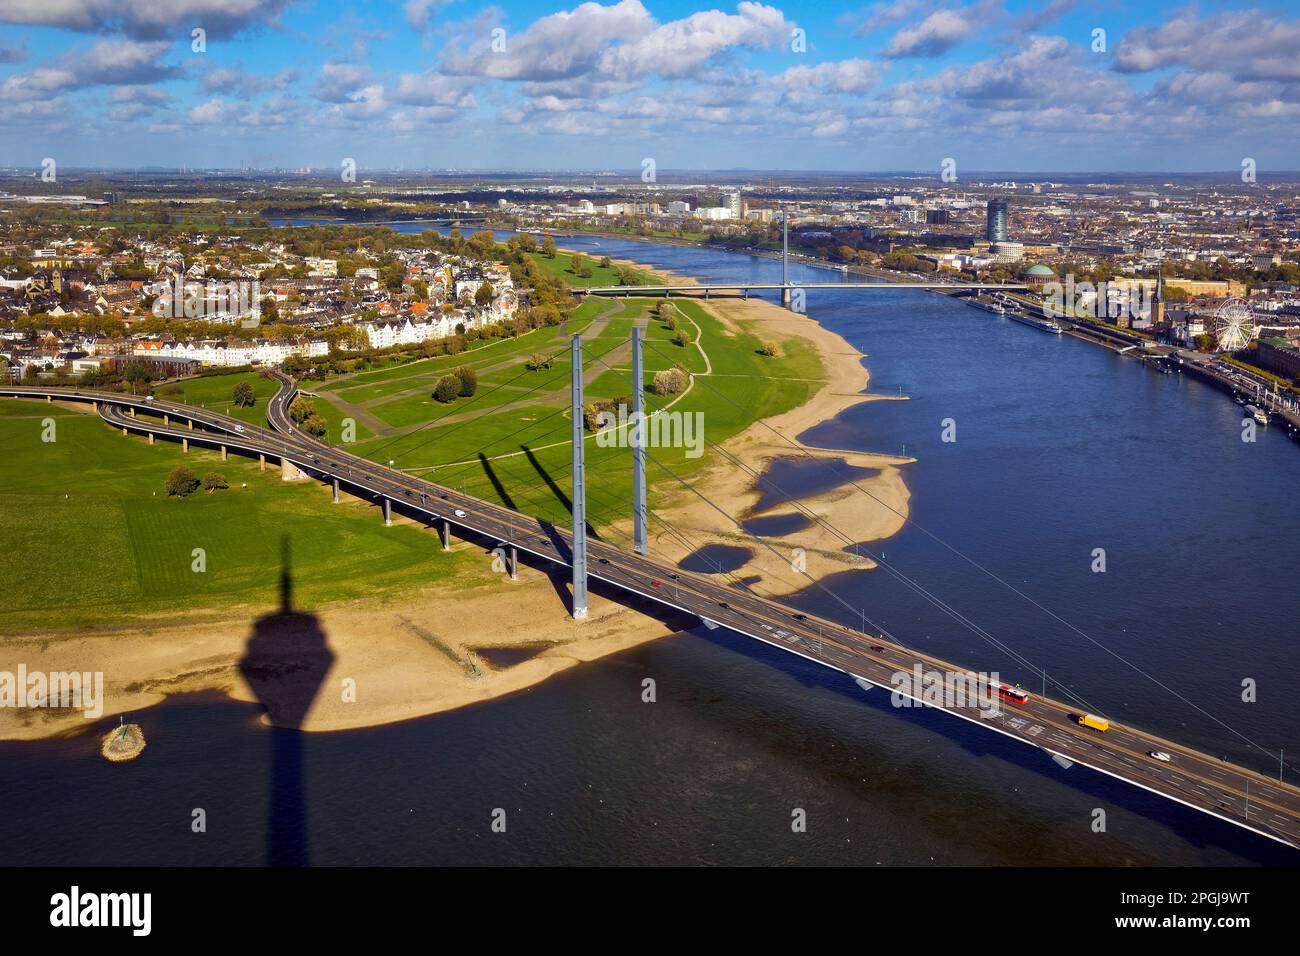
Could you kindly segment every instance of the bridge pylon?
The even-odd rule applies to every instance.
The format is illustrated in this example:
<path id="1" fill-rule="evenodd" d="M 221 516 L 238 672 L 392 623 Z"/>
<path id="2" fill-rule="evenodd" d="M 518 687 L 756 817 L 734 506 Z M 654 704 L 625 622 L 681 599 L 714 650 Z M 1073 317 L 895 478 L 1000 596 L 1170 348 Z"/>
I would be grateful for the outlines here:
<path id="1" fill-rule="evenodd" d="M 645 457 L 646 426 L 644 407 L 644 393 L 641 328 L 635 324 L 632 329 L 632 402 L 630 434 L 633 462 L 634 550 L 644 556 L 648 554 L 647 512 Z"/>
<path id="2" fill-rule="evenodd" d="M 572 616 L 576 621 L 587 618 L 587 553 L 585 504 L 584 425 L 582 348 L 580 335 L 575 334 L 571 340 L 572 483 Z"/>

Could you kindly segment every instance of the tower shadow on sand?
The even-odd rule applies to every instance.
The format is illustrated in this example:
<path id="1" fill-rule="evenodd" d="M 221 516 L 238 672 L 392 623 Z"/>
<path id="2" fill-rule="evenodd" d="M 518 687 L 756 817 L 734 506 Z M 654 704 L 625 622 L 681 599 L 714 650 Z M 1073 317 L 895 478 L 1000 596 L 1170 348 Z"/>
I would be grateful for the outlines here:
<path id="1" fill-rule="evenodd" d="M 309 864 L 308 837 L 308 809 L 304 777 L 301 726 L 335 659 L 316 615 L 292 610 L 292 582 L 289 539 L 283 536 L 279 611 L 256 620 L 238 669 L 264 709 L 272 726 L 272 749 L 267 832 L 267 864 L 274 866 L 303 866 Z"/>

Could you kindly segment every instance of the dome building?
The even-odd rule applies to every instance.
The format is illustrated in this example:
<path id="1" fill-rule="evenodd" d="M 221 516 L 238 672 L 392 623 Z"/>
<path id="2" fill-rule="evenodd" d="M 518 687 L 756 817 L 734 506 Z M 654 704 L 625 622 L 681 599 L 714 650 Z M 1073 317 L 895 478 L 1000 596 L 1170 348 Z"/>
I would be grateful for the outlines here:
<path id="1" fill-rule="evenodd" d="M 1036 264 L 1023 271 L 1021 277 L 1022 281 L 1031 286 L 1042 286 L 1058 280 L 1058 275 L 1050 268 L 1041 264 Z"/>

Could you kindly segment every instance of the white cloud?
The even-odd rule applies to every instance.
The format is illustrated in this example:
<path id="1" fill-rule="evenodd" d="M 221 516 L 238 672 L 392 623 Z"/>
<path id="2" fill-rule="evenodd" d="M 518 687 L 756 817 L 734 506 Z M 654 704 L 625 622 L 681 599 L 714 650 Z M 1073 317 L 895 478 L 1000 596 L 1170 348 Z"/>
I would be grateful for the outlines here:
<path id="1" fill-rule="evenodd" d="M 421 33 L 425 32 L 430 25 L 431 15 L 451 0 L 407 0 L 403 9 L 407 21 L 414 30 Z"/>
<path id="2" fill-rule="evenodd" d="M 40 68 L 28 73 L 9 76 L 0 87 L 0 96 L 7 101 L 38 97 L 44 98 L 47 93 L 70 88 L 76 85 L 76 76 L 72 71 L 64 69 Z"/>
<path id="3" fill-rule="evenodd" d="M 167 35 L 175 37 L 180 29 L 201 25 L 212 37 L 230 36 L 251 25 L 273 23 L 293 0 L 0 0 L 0 22 L 36 26 L 51 26 L 89 32 L 123 32 L 130 36 L 155 38 Z"/>
<path id="4" fill-rule="evenodd" d="M 782 43 L 790 37 L 791 25 L 779 10 L 759 3 L 741 2 L 735 15 L 715 10 L 700 12 L 655 28 L 643 36 L 625 42 L 603 53 L 599 62 L 600 73 L 617 78 L 640 77 L 655 74 L 670 77 L 689 76 L 714 57 L 733 48 L 766 48 Z"/>
<path id="5" fill-rule="evenodd" d="M 518 35 L 507 33 L 505 51 L 494 52 L 490 33 L 472 42 L 464 54 L 449 53 L 445 58 L 444 73 L 524 80 L 550 80 L 576 76 L 589 72 L 595 67 L 608 44 L 642 35 L 652 30 L 656 22 L 639 0 L 621 0 L 609 7 L 589 1 L 570 11 L 563 11 L 542 17 Z"/>
<path id="6" fill-rule="evenodd" d="M 369 73 L 367 68 L 356 64 L 328 62 L 322 65 L 321 71 L 313 90 L 314 95 L 319 99 L 327 102 L 340 103 L 348 102 L 357 91 L 368 79 Z"/>
<path id="7" fill-rule="evenodd" d="M 1260 10 L 1229 11 L 1201 19 L 1194 8 L 1188 8 L 1156 27 L 1136 28 L 1123 36 L 1115 51 L 1115 69 L 1121 72 L 1138 73 L 1174 66 L 1185 66 L 1200 70 L 1229 72 L 1242 79 L 1300 80 L 1300 20 L 1287 20 Z"/>
<path id="8" fill-rule="evenodd" d="M 813 66 L 802 65 L 789 68 L 774 79 L 776 83 L 792 93 L 843 93 L 860 94 L 868 92 L 879 80 L 883 72 L 881 65 L 862 59 L 850 59 L 841 61 L 824 62 Z"/>
<path id="9" fill-rule="evenodd" d="M 449 77 L 434 71 L 429 71 L 421 74 L 401 74 L 393 98 L 398 102 L 419 106 L 449 107 L 459 109 L 469 109 L 478 105 L 464 80 L 458 77 Z"/>
<path id="10" fill-rule="evenodd" d="M 297 72 L 291 69 L 285 69 L 273 74 L 256 74 L 248 72 L 241 67 L 217 67 L 205 75 L 201 83 L 202 93 L 210 95 L 218 92 L 243 99 L 249 99 L 271 91 L 282 90 L 297 80 Z"/>
<path id="11" fill-rule="evenodd" d="M 919 23 L 902 29 L 891 40 L 885 49 L 885 55 L 893 57 L 934 57 L 944 53 L 975 33 L 977 28 L 974 8 L 958 9 L 942 9 L 932 13 Z"/>

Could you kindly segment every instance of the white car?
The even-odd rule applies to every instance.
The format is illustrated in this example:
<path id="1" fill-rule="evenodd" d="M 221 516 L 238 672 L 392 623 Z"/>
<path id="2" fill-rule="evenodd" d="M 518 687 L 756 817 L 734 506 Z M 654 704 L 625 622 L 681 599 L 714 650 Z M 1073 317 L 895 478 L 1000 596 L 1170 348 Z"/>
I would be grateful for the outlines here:
<path id="1" fill-rule="evenodd" d="M 244 426 L 239 425 L 234 425 L 234 431 L 241 434 L 245 432 Z"/>
<path id="2" fill-rule="evenodd" d="M 1167 763 L 1172 762 L 1172 758 L 1171 755 L 1163 751 L 1151 751 L 1147 754 L 1155 760 Z"/>
<path id="3" fill-rule="evenodd" d="M 457 508 L 454 512 L 455 515 L 462 518 L 466 516 L 466 512 Z"/>

